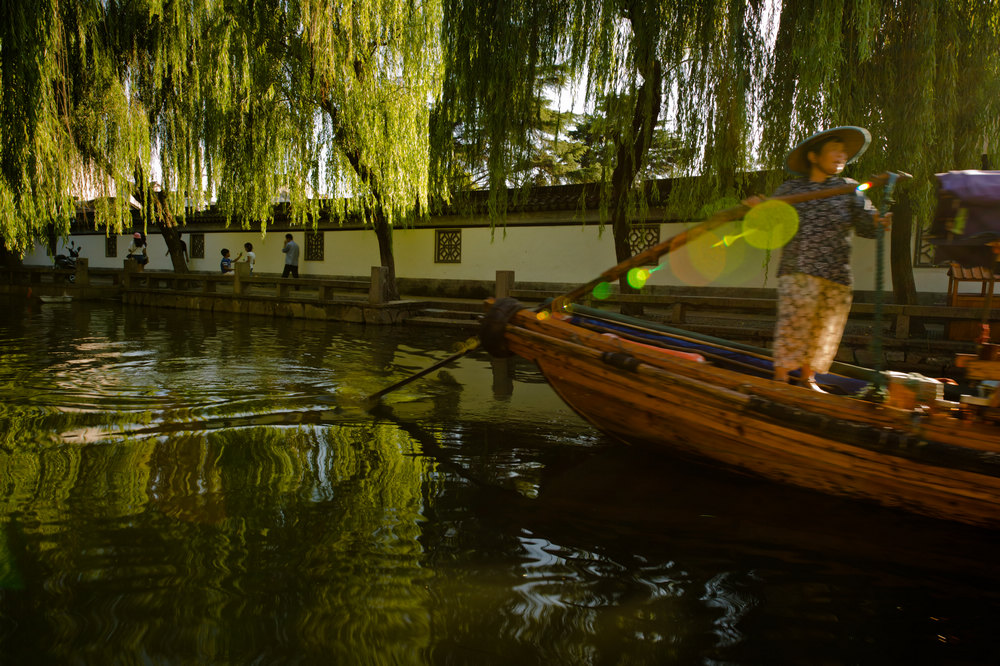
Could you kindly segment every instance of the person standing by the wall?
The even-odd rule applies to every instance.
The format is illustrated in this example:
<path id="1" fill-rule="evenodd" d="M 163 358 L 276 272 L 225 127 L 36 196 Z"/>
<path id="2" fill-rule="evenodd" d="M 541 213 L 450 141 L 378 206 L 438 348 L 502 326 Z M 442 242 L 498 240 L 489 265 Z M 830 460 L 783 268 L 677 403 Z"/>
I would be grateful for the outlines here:
<path id="1" fill-rule="evenodd" d="M 294 240 L 291 233 L 286 233 L 284 244 L 282 251 L 285 255 L 285 264 L 282 276 L 284 278 L 290 275 L 294 278 L 299 278 L 298 266 L 299 254 L 299 247 Z"/>

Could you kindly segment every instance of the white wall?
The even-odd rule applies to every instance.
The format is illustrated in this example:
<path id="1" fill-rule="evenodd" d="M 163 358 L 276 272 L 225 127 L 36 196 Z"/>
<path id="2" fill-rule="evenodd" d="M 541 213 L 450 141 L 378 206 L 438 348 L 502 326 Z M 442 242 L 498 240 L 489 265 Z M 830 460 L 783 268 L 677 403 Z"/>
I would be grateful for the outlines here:
<path id="1" fill-rule="evenodd" d="M 394 250 L 398 277 L 467 280 L 492 280 L 497 270 L 514 270 L 518 281 L 535 282 L 578 283 L 589 281 L 616 264 L 611 228 L 583 224 L 562 226 L 513 226 L 506 228 L 463 228 L 461 260 L 458 264 L 434 264 L 435 233 L 434 229 L 399 229 L 394 232 Z M 725 236 L 739 233 L 735 226 L 728 225 L 703 236 L 660 260 L 663 267 L 650 275 L 649 285 L 740 287 L 775 287 L 778 253 L 773 253 L 768 266 L 766 252 L 750 247 L 743 238 L 732 240 L 728 245 L 718 242 Z M 324 262 L 305 261 L 304 232 L 291 232 L 301 249 L 299 267 L 301 277 L 332 275 L 368 277 L 372 266 L 380 264 L 377 240 L 372 229 L 355 230 L 329 230 L 324 232 Z M 205 258 L 190 260 L 192 271 L 216 272 L 219 268 L 220 250 L 226 246 L 234 258 L 248 241 L 253 243 L 257 258 L 256 273 L 281 273 L 284 264 L 283 243 L 285 231 L 273 231 L 265 236 L 253 231 L 205 232 Z M 105 237 L 100 234 L 72 236 L 92 267 L 121 267 L 132 236 L 118 236 L 118 258 L 105 258 Z M 876 244 L 874 240 L 855 238 L 853 260 L 856 290 L 873 290 Z M 914 274 L 918 291 L 944 293 L 947 289 L 947 273 L 945 268 L 916 268 Z M 149 270 L 171 270 L 171 265 L 162 236 L 152 233 L 148 238 Z M 27 265 L 52 265 L 43 245 L 24 258 Z M 661 224 L 661 241 L 686 229 L 684 224 Z M 892 287 L 886 258 L 886 290 Z M 182 234 L 190 249 L 190 233 Z M 977 286 L 967 286 L 965 290 L 978 291 Z M 60 241 L 59 253 L 66 252 Z"/>

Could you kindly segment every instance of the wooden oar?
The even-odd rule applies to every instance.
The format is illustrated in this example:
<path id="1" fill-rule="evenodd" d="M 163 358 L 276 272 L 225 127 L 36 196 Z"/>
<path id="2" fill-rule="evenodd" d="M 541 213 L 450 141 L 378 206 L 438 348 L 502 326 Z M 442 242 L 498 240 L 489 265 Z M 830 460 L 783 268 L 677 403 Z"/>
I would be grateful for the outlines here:
<path id="1" fill-rule="evenodd" d="M 599 284 L 616 280 L 633 268 L 651 264 L 661 256 L 676 250 L 707 232 L 728 222 L 740 219 L 749 211 L 750 207 L 742 205 L 716 212 L 701 223 L 651 247 L 609 269 L 596 278 L 553 300 L 550 308 L 555 311 L 563 309 L 567 303 L 573 301 L 586 294 Z M 773 197 L 769 200 L 777 200 L 792 204 L 851 193 L 857 189 L 858 185 L 847 185 L 797 194 Z M 881 186 L 890 180 L 890 173 L 884 173 L 867 180 L 869 186 Z M 907 176 L 907 174 L 899 174 L 900 177 Z"/>
<path id="2" fill-rule="evenodd" d="M 479 338 L 469 338 L 462 346 L 461 350 L 401 380 L 370 395 L 365 399 L 363 404 L 366 410 L 370 410 L 375 407 L 379 400 L 382 396 L 416 380 L 439 368 L 447 365 L 459 359 L 480 346 Z"/>

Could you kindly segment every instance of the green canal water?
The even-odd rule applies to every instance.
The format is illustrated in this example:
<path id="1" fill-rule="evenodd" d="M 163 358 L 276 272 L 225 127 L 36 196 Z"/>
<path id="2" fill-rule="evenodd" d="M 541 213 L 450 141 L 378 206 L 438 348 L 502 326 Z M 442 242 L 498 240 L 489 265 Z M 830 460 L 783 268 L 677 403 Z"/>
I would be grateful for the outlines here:
<path id="1" fill-rule="evenodd" d="M 31 304 L 11 298 L 0 309 L 0 664 L 1000 664 L 1000 541 L 997 534 L 909 516 L 689 465 L 659 453 L 622 447 L 600 436 L 558 401 L 535 367 L 522 361 L 495 363 L 479 351 L 386 397 L 373 413 L 362 409 L 363 397 L 447 356 L 465 336 L 441 329 L 324 324 L 90 303 Z"/>

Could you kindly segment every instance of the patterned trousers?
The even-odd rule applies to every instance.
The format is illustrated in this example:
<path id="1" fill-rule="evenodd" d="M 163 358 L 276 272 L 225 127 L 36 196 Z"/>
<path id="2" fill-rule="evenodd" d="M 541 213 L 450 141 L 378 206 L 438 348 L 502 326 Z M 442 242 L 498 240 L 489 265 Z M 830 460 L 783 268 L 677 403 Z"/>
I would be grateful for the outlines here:
<path id="1" fill-rule="evenodd" d="M 853 295 L 851 287 L 813 276 L 800 273 L 795 273 L 778 277 L 778 309 L 773 350 L 775 366 L 794 370 L 808 364 L 814 372 L 821 374 L 828 372 L 838 349 L 851 307 Z"/>

